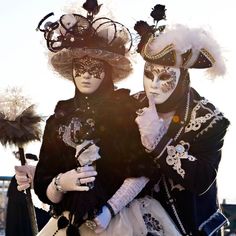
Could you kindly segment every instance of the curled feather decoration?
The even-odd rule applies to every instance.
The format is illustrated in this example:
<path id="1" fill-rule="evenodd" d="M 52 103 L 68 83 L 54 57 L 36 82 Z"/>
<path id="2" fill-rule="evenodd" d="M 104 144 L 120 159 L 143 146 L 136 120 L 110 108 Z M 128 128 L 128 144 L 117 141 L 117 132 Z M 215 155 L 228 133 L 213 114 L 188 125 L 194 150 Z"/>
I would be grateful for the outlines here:
<path id="1" fill-rule="evenodd" d="M 1 94 L 0 99 L 0 142 L 4 145 L 16 145 L 20 147 L 29 142 L 32 141 L 40 140 L 41 134 L 40 122 L 42 121 L 42 117 L 36 114 L 35 109 L 35 105 L 31 104 L 29 99 L 21 95 L 21 89 L 15 88 L 5 90 L 5 92 Z"/>

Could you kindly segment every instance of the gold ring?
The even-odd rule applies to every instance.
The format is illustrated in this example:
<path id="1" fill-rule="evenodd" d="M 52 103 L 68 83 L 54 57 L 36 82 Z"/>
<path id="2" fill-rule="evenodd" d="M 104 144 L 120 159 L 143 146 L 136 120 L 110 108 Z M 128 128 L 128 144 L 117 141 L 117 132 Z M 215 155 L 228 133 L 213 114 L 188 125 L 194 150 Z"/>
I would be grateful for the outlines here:
<path id="1" fill-rule="evenodd" d="M 77 178 L 76 183 L 77 186 L 80 186 L 81 185 L 80 178 Z"/>
<path id="2" fill-rule="evenodd" d="M 140 116 L 144 114 L 144 110 L 142 109 L 138 109 L 136 112 L 136 114 Z"/>
<path id="3" fill-rule="evenodd" d="M 85 225 L 90 229 L 94 231 L 96 229 L 97 225 L 95 221 L 91 220 L 86 220 Z"/>

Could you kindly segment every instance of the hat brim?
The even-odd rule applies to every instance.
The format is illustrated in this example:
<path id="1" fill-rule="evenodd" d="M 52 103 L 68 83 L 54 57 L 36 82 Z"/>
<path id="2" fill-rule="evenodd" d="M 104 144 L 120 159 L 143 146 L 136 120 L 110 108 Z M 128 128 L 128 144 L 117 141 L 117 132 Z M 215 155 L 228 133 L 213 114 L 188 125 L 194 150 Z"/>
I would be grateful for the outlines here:
<path id="1" fill-rule="evenodd" d="M 55 70 L 62 76 L 67 79 L 72 80 L 73 80 L 72 75 L 72 63 L 73 59 L 77 59 L 82 58 L 85 56 L 89 56 L 89 57 L 105 61 L 106 62 L 112 67 L 112 78 L 114 82 L 117 82 L 125 78 L 129 75 L 132 70 L 132 66 L 131 63 L 128 58 L 122 55 L 111 52 L 104 50 L 99 49 L 83 48 L 76 48 L 74 49 L 64 49 L 54 54 L 51 58 L 51 63 Z"/>

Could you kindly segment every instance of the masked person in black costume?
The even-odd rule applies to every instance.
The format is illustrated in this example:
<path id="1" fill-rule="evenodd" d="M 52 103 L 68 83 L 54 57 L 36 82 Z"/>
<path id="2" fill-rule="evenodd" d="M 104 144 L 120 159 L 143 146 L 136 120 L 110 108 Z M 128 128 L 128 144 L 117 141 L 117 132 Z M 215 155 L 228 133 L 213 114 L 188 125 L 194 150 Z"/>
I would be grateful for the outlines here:
<path id="1" fill-rule="evenodd" d="M 140 106 L 145 108 L 138 110 L 136 121 L 140 129 L 141 141 L 158 169 L 156 173 L 160 175 L 159 188 L 153 193 L 167 211 L 177 226 L 182 235 L 217 235 L 217 232 L 227 221 L 219 209 L 216 180 L 218 167 L 221 159 L 221 150 L 229 122 L 215 106 L 203 97 L 199 95 L 197 91 L 190 87 L 189 68 L 195 68 L 202 69 L 206 68 L 211 77 L 222 76 L 225 72 L 225 66 L 220 51 L 220 47 L 210 34 L 202 29 L 189 28 L 183 25 L 176 25 L 164 27 L 149 26 L 147 22 L 140 21 L 135 24 L 135 30 L 140 34 L 141 39 L 137 49 L 145 61 L 144 74 L 143 78 L 145 91 L 134 96 L 141 102 Z M 165 5 L 156 5 L 151 14 L 157 25 L 158 21 L 165 18 Z"/>
<path id="2" fill-rule="evenodd" d="M 44 29 L 40 28 L 42 24 L 50 15 L 46 16 L 39 24 L 38 29 L 43 32 L 49 49 L 52 53 L 50 61 L 54 69 L 65 78 L 71 80 L 75 86 L 75 97 L 65 101 L 59 101 L 55 109 L 55 113 L 47 120 L 40 152 L 40 158 L 35 172 L 34 183 L 35 192 L 42 201 L 52 206 L 54 216 L 38 235 L 69 235 L 102 235 L 145 235 L 150 232 L 170 232 L 164 235 L 179 235 L 177 231 L 164 210 L 156 200 L 148 197 L 132 202 L 130 208 L 125 208 L 144 188 L 156 180 L 152 161 L 145 152 L 140 141 L 139 131 L 135 122 L 136 100 L 129 96 L 128 90 L 114 90 L 114 82 L 126 77 L 131 71 L 131 64 L 126 54 L 132 44 L 129 31 L 121 24 L 105 17 L 94 19 L 100 8 L 96 1 L 87 1 L 83 6 L 88 12 L 87 18 L 77 14 L 64 14 L 57 22 L 47 22 Z M 154 219 L 158 212 L 159 220 Z M 149 209 L 154 217 L 150 214 Z"/>

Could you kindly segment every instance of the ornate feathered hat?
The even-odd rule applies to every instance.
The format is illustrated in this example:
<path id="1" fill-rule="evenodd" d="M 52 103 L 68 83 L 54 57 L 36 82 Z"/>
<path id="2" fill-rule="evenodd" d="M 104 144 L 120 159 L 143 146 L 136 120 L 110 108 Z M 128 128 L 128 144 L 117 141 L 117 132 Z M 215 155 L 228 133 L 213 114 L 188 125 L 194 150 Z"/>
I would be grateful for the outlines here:
<path id="1" fill-rule="evenodd" d="M 72 80 L 72 60 L 77 58 L 78 59 L 87 56 L 107 62 L 112 68 L 112 77 L 114 81 L 118 81 L 126 77 L 131 72 L 132 68 L 128 55 L 132 45 L 132 37 L 129 30 L 122 24 L 105 17 L 95 18 L 95 15 L 99 12 L 101 5 L 98 5 L 97 0 L 88 0 L 83 4 L 83 8 L 88 12 L 86 17 L 79 14 L 66 14 L 61 16 L 60 19 L 55 22 L 46 22 L 43 29 L 41 26 L 53 13 L 51 13 L 44 17 L 39 23 L 37 29 L 43 32 L 48 48 L 53 54 L 51 58 L 51 64 L 57 72 L 65 78 Z"/>
<path id="2" fill-rule="evenodd" d="M 156 5 L 152 11 L 151 15 L 156 23 L 156 25 L 150 26 L 147 22 L 141 21 L 137 22 L 134 28 L 141 37 L 138 47 L 138 52 L 141 54 L 145 61 L 161 65 L 188 69 L 189 68 L 208 68 L 209 75 L 218 76 L 225 74 L 225 64 L 221 53 L 221 49 L 219 45 L 210 34 L 201 28 L 190 28 L 184 25 L 177 24 L 170 26 L 157 26 L 158 21 L 166 18 L 165 12 L 166 10 L 164 5 Z"/>

